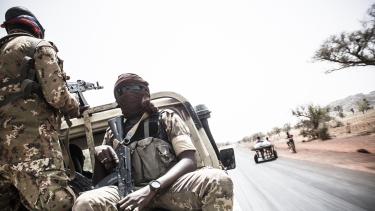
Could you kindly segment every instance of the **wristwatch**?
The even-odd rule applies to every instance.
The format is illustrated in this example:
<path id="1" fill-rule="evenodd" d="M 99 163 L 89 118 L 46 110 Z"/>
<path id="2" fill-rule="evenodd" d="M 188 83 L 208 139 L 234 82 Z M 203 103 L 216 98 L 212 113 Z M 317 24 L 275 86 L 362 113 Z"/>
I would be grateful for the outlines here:
<path id="1" fill-rule="evenodd" d="M 150 181 L 148 185 L 150 186 L 151 191 L 159 192 L 157 191 L 159 191 L 161 186 L 160 182 L 156 180 L 151 180 L 153 181 Z"/>

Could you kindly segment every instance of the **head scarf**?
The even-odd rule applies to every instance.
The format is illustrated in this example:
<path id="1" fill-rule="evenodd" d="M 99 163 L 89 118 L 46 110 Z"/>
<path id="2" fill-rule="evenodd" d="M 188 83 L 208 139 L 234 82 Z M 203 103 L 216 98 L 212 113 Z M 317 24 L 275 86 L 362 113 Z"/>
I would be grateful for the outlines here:
<path id="1" fill-rule="evenodd" d="M 27 31 L 31 33 L 35 36 L 42 39 L 44 38 L 44 29 L 35 16 L 27 9 L 23 7 L 13 7 L 9 9 L 8 9 L 5 15 L 5 21 L 1 26 L 2 28 L 6 28 L 8 34 L 10 30 L 15 29 L 19 29 Z"/>
<path id="2" fill-rule="evenodd" d="M 131 118 L 136 117 L 141 115 L 145 112 L 151 114 L 157 111 L 155 107 L 150 101 L 150 92 L 148 86 L 148 82 L 139 76 L 135 74 L 131 73 L 124 73 L 119 76 L 115 84 L 114 89 L 114 93 L 116 101 L 121 109 L 123 114 L 124 114 L 125 118 Z M 146 90 L 136 91 L 128 91 L 119 95 L 117 92 L 118 89 L 127 85 L 139 85 L 143 86 Z"/>

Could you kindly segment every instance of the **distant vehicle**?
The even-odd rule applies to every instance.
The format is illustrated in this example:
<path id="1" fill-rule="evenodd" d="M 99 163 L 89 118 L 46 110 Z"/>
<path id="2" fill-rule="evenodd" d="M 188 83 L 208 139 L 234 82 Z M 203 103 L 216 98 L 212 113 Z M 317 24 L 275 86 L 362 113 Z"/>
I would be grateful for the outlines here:
<path id="1" fill-rule="evenodd" d="M 261 139 L 257 140 L 252 149 L 254 151 L 255 151 L 254 159 L 255 163 L 259 163 L 260 161 L 264 162 L 262 161 L 276 160 L 278 157 L 277 152 L 274 147 L 274 145 L 270 142 L 266 140 L 259 140 Z"/>

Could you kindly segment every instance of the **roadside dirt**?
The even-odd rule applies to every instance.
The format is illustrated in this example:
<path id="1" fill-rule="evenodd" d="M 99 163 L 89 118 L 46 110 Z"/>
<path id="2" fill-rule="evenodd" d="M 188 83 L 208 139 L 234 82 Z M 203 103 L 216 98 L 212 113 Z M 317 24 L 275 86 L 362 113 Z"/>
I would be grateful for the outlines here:
<path id="1" fill-rule="evenodd" d="M 364 115 L 360 114 L 353 115 L 341 120 L 343 124 L 341 127 L 330 128 L 331 139 L 323 141 L 321 140 L 306 141 L 306 138 L 298 135 L 300 131 L 294 130 L 290 131 L 294 136 L 297 152 L 298 153 L 292 153 L 288 151 L 286 141 L 286 136 L 282 134 L 270 136 L 270 140 L 275 146 L 279 156 L 295 159 L 305 160 L 332 165 L 344 168 L 355 170 L 370 172 L 375 174 L 375 111 L 373 110 Z M 253 142 L 240 143 L 240 147 L 250 148 L 253 146 Z M 361 149 L 370 152 L 368 153 L 362 153 L 357 151 Z"/>
<path id="2" fill-rule="evenodd" d="M 369 135 L 365 136 L 360 136 L 343 138 L 339 138 L 323 141 L 319 140 L 308 142 L 297 142 L 296 145 L 297 153 L 293 153 L 289 152 L 286 145 L 286 140 L 284 143 L 280 142 L 275 145 L 278 152 L 279 156 L 286 157 L 294 159 L 307 160 L 320 163 L 328 164 L 349 169 L 369 172 L 375 174 L 375 135 Z M 357 149 L 365 149 L 372 154 L 358 152 Z"/>

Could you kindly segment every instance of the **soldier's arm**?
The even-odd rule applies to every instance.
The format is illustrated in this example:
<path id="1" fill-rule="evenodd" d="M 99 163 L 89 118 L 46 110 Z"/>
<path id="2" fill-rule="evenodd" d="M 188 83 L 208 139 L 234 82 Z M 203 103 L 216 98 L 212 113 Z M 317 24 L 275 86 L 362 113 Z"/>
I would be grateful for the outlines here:
<path id="1" fill-rule="evenodd" d="M 165 125 L 166 131 L 175 151 L 179 161 L 164 175 L 157 179 L 161 185 L 161 189 L 168 187 L 180 177 L 187 173 L 195 170 L 197 165 L 196 163 L 195 152 L 196 150 L 192 142 L 189 130 L 185 123 L 183 121 L 180 116 L 173 112 L 165 112 L 162 116 L 163 122 Z"/>
<path id="2" fill-rule="evenodd" d="M 108 128 L 105 133 L 102 145 L 98 146 L 95 147 L 95 167 L 93 177 L 93 182 L 95 185 L 103 179 L 114 168 L 119 161 L 118 157 L 117 157 L 116 153 L 112 147 L 113 143 L 113 139 L 114 137 L 111 130 Z"/>
<path id="3" fill-rule="evenodd" d="M 38 46 L 34 55 L 35 63 L 36 76 L 38 81 L 41 86 L 43 95 L 48 104 L 57 109 L 61 110 L 63 113 L 71 115 L 73 117 L 79 115 L 79 105 L 74 96 L 70 94 L 66 86 L 66 77 L 62 69 L 59 64 L 59 61 L 57 55 L 57 49 L 49 43 L 43 40 Z"/>

